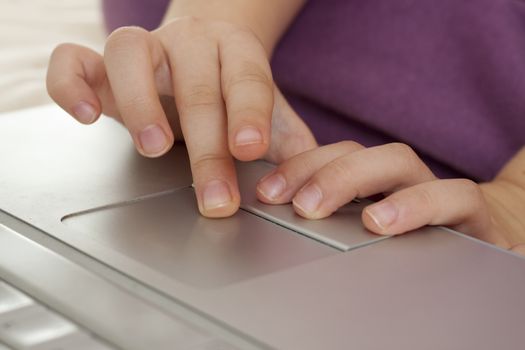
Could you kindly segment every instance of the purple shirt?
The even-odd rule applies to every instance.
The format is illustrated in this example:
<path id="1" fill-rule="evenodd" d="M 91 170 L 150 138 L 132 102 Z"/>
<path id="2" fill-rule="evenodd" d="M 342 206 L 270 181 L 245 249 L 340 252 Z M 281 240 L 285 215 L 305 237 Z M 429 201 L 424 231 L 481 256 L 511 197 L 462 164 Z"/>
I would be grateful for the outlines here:
<path id="1" fill-rule="evenodd" d="M 412 146 L 439 177 L 468 177 L 477 180 L 489 180 L 525 143 L 525 0 L 476 0 L 468 1 L 446 0 L 310 0 L 283 38 L 275 53 L 272 63 L 275 79 L 292 105 L 311 128 L 320 143 L 330 143 L 345 139 L 351 139 L 369 146 L 395 141 L 404 142 Z M 108 30 L 124 25 L 139 25 L 151 30 L 158 26 L 169 0 L 107 0 L 103 2 Z"/>

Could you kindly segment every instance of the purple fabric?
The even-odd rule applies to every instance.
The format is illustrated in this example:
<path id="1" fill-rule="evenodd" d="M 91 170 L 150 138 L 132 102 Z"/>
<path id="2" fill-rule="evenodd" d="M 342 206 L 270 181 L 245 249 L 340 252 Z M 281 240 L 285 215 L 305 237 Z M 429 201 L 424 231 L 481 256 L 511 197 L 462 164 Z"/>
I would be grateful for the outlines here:
<path id="1" fill-rule="evenodd" d="M 170 0 L 102 0 L 102 6 L 106 27 L 109 33 L 119 27 L 132 25 L 142 27 L 148 30 L 153 30 L 159 25 L 170 2 Z"/>
<path id="2" fill-rule="evenodd" d="M 412 145 L 437 174 L 442 177 L 466 176 L 478 180 L 489 180 L 518 149 L 525 144 L 525 0 L 475 0 L 469 1 L 447 0 L 310 0 L 279 45 L 272 62 L 275 79 L 295 108 L 312 129 L 321 144 L 350 138 L 369 146 L 398 140 Z M 106 11 L 109 27 L 133 24 L 153 28 L 160 22 L 138 17 L 148 9 L 153 10 L 153 1 L 106 0 Z M 167 1 L 160 0 L 154 3 L 159 8 L 165 8 Z"/>

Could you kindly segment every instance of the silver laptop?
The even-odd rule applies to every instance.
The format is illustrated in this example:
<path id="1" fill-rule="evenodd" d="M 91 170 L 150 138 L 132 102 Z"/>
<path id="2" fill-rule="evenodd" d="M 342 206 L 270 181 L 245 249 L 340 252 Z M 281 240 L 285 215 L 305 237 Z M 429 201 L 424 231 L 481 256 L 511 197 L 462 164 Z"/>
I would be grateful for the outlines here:
<path id="1" fill-rule="evenodd" d="M 206 219 L 198 214 L 185 147 L 178 145 L 161 159 L 145 159 L 136 153 L 125 129 L 109 118 L 89 127 L 79 125 L 53 105 L 0 116 L 0 349 L 194 349 L 523 349 L 525 332 L 525 259 L 444 228 L 430 227 L 400 237 L 381 237 L 365 231 L 359 219 L 363 203 L 352 202 L 325 220 L 309 221 L 296 216 L 290 205 L 268 206 L 255 200 L 255 182 L 273 167 L 262 161 L 238 164 L 243 209 L 229 219 Z"/>

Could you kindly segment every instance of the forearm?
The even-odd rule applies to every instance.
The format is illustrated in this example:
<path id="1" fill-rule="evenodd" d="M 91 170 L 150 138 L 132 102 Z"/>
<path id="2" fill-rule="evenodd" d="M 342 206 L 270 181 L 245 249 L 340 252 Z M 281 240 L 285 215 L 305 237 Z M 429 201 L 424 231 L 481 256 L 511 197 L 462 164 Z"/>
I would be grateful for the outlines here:
<path id="1" fill-rule="evenodd" d="M 270 57 L 276 45 L 280 38 L 306 1 L 307 0 L 172 0 L 163 22 L 179 17 L 192 16 L 200 18 L 214 19 L 227 21 L 242 26 L 248 27 L 258 36 Z"/>

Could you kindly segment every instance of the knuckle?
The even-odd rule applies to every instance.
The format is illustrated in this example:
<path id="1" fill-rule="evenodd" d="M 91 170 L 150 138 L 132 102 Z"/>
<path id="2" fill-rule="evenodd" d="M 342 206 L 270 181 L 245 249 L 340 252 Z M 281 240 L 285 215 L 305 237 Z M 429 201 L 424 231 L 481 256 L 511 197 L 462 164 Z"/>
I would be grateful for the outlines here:
<path id="1" fill-rule="evenodd" d="M 253 118 L 251 122 L 255 122 L 255 120 L 259 120 L 259 121 L 271 116 L 271 106 L 265 108 L 262 106 L 257 106 L 249 105 L 251 106 L 244 105 L 246 106 L 235 107 L 237 108 L 231 108 L 228 112 L 229 117 L 236 120 L 247 120 L 247 118 Z"/>
<path id="2" fill-rule="evenodd" d="M 466 217 L 490 217 L 489 208 L 482 191 L 480 186 L 472 180 L 466 179 L 451 180 L 453 181 L 457 181 L 462 188 L 462 195 L 468 200 L 468 204 L 466 210 Z M 490 225 L 490 220 L 485 220 L 483 221 L 486 225 Z"/>
<path id="3" fill-rule="evenodd" d="M 388 145 L 395 153 L 399 154 L 405 159 L 409 160 L 413 160 L 417 156 L 413 148 L 406 144 L 398 142 L 394 142 L 396 143 L 391 143 Z"/>
<path id="4" fill-rule="evenodd" d="M 180 106 L 180 113 L 192 113 L 197 112 L 200 110 L 207 110 L 210 108 L 216 108 L 220 103 L 220 95 L 217 90 L 213 88 L 207 84 L 197 84 L 188 89 L 188 91 L 182 96 Z"/>
<path id="5" fill-rule="evenodd" d="M 163 37 L 165 42 L 173 44 L 174 43 L 179 43 L 184 40 L 191 40 L 197 35 L 203 36 L 208 30 L 208 26 L 203 19 L 195 16 L 189 15 L 190 16 L 185 16 L 174 19 L 166 25 L 160 28 L 155 32 L 161 33 L 161 37 Z"/>
<path id="6" fill-rule="evenodd" d="M 349 184 L 351 177 L 352 179 L 350 165 L 345 161 L 343 157 L 341 157 L 334 160 L 328 164 L 327 169 L 328 173 L 330 173 L 332 178 L 338 179 L 342 180 L 345 184 Z"/>
<path id="7" fill-rule="evenodd" d="M 332 182 L 335 181 L 341 186 L 333 186 L 333 184 L 330 184 L 329 188 L 336 188 L 340 189 L 352 197 L 360 197 L 360 190 L 356 186 L 354 179 L 352 167 L 351 162 L 351 157 L 341 157 L 334 160 L 327 165 L 327 173 L 331 175 L 324 182 L 328 181 Z"/>
<path id="8" fill-rule="evenodd" d="M 231 91 L 240 85 L 251 84 L 255 84 L 260 85 L 264 88 L 271 92 L 273 91 L 273 81 L 269 72 L 258 64 L 253 62 L 247 61 L 243 61 L 239 66 L 240 68 L 229 76 L 224 83 L 226 95 L 230 95 Z"/>
<path id="9" fill-rule="evenodd" d="M 362 149 L 364 148 L 362 145 L 354 141 L 349 140 L 346 140 L 338 142 L 339 145 L 345 149 L 349 150 L 350 151 Z"/>
<path id="10" fill-rule="evenodd" d="M 420 186 L 417 190 L 416 192 L 416 196 L 419 197 L 421 204 L 423 208 L 434 208 L 434 203 L 435 203 L 433 194 L 432 193 L 427 186 Z"/>
<path id="11" fill-rule="evenodd" d="M 67 79 L 62 78 L 54 79 L 53 79 L 48 76 L 46 80 L 46 87 L 49 94 L 53 99 L 60 96 L 63 92 L 67 92 L 71 87 L 71 82 Z"/>
<path id="12" fill-rule="evenodd" d="M 301 182 L 305 182 L 308 177 L 315 175 L 318 170 L 318 166 L 314 160 L 309 157 L 312 152 L 306 152 L 295 156 L 285 161 L 278 166 L 279 172 L 285 174 L 285 178 L 289 178 L 291 183 Z"/>
<path id="13" fill-rule="evenodd" d="M 151 110 L 151 105 L 152 105 L 151 101 L 148 97 L 141 95 L 133 95 L 121 102 L 119 108 L 124 113 L 131 113 L 135 114 L 147 112 Z"/>
<path id="14" fill-rule="evenodd" d="M 424 171 L 427 171 L 427 167 L 419 157 L 412 147 L 406 144 L 402 143 L 392 143 L 388 145 L 392 150 L 399 158 L 401 163 L 404 167 L 405 170 L 409 173 L 414 173 L 419 174 Z"/>
<path id="15" fill-rule="evenodd" d="M 223 167 L 225 163 L 231 162 L 231 157 L 229 154 L 219 153 L 207 153 L 200 155 L 191 161 L 192 173 L 195 175 L 199 174 L 208 169 L 219 169 Z"/>
<path id="16" fill-rule="evenodd" d="M 225 27 L 227 34 L 228 42 L 224 42 L 224 45 L 231 45 L 239 43 L 254 42 L 262 47 L 262 43 L 257 36 L 248 26 L 238 25 L 227 23 Z"/>
<path id="17" fill-rule="evenodd" d="M 77 45 L 70 43 L 61 43 L 54 48 L 51 54 L 51 58 L 52 60 L 58 56 L 66 55 L 70 55 L 72 53 L 77 49 Z"/>
<path id="18" fill-rule="evenodd" d="M 461 187 L 462 187 L 465 192 L 467 196 L 476 200 L 483 198 L 483 195 L 481 189 L 479 185 L 473 181 L 469 179 L 460 179 L 456 180 Z"/>
<path id="19" fill-rule="evenodd" d="M 134 26 L 129 26 L 127 27 L 121 27 L 112 32 L 108 37 L 106 41 L 105 48 L 105 52 L 109 52 L 117 50 L 121 50 L 125 49 L 131 45 L 137 43 L 137 41 L 141 41 L 145 40 L 149 32 L 142 28 Z"/>
<path id="20" fill-rule="evenodd" d="M 345 179 L 349 177 L 349 172 L 348 165 L 344 162 L 343 162 L 342 158 L 338 158 L 333 161 L 329 164 L 329 171 L 335 175 L 341 177 L 339 178 Z"/>

